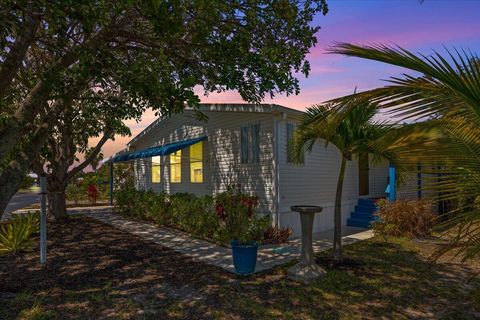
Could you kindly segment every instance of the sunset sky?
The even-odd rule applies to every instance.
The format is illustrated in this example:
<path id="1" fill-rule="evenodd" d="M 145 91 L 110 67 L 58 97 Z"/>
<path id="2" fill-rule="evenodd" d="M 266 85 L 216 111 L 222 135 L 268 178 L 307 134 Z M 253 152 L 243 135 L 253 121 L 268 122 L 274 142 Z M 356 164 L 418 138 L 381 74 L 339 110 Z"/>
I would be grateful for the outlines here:
<path id="1" fill-rule="evenodd" d="M 330 11 L 326 16 L 318 15 L 314 23 L 322 28 L 317 34 L 318 42 L 308 56 L 312 69 L 309 78 L 300 77 L 301 93 L 296 96 L 279 96 L 273 99 L 275 103 L 302 110 L 312 104 L 321 102 L 328 99 L 352 93 L 355 87 L 361 91 L 384 85 L 382 79 L 401 74 L 401 69 L 382 64 L 354 58 L 325 54 L 325 48 L 336 42 L 350 42 L 362 44 L 374 43 L 393 44 L 401 46 L 409 50 L 429 54 L 434 49 L 442 52 L 444 46 L 461 48 L 480 53 L 480 0 L 425 0 L 422 4 L 417 0 L 328 0 Z M 127 142 L 157 118 L 152 112 L 146 112 L 140 123 L 128 122 L 132 132 L 132 137 L 118 137 L 104 146 L 103 152 L 106 157 L 125 148 Z M 207 97 L 201 97 L 202 102 L 228 103 L 243 102 L 236 92 L 227 92 L 220 94 L 212 94 Z M 272 102 L 270 98 L 264 102 Z"/>

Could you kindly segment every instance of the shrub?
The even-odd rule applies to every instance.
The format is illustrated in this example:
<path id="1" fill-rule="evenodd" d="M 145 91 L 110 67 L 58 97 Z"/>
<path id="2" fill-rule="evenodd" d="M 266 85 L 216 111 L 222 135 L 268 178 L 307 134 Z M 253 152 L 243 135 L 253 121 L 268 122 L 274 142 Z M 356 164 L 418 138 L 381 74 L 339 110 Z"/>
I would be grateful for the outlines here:
<path id="1" fill-rule="evenodd" d="M 86 199 L 85 192 L 84 194 L 84 189 L 78 184 L 74 182 L 67 185 L 65 193 L 67 201 L 68 200 L 74 201 L 75 206 L 76 205 L 82 200 Z"/>
<path id="2" fill-rule="evenodd" d="M 98 188 L 96 184 L 90 184 L 87 189 L 87 194 L 89 199 L 92 204 L 96 204 L 97 199 L 99 195 L 99 192 Z"/>
<path id="3" fill-rule="evenodd" d="M 147 219 L 155 222 L 161 225 L 169 225 L 172 221 L 169 209 L 170 208 L 170 204 L 167 193 L 163 192 L 157 194 L 148 192 L 147 197 L 149 198 L 144 200 L 148 203 L 149 208 L 145 208 L 147 217 Z"/>
<path id="4" fill-rule="evenodd" d="M 217 216 L 224 230 L 223 238 L 223 242 L 227 242 L 231 240 L 238 240 L 242 242 L 245 242 L 253 240 L 260 241 L 263 237 L 263 229 L 259 227 L 261 221 L 256 217 L 256 209 L 258 205 L 258 197 L 242 193 L 238 187 L 229 187 L 226 192 L 220 194 L 216 196 L 215 211 Z"/>
<path id="5" fill-rule="evenodd" d="M 292 229 L 289 227 L 284 227 L 280 228 L 276 227 L 268 227 L 264 232 L 264 238 L 263 243 L 266 244 L 278 244 L 286 242 L 292 233 Z"/>
<path id="6" fill-rule="evenodd" d="M 125 216 L 152 221 L 160 225 L 171 227 L 190 233 L 195 236 L 222 244 L 227 244 L 232 240 L 261 240 L 269 224 L 269 217 L 257 217 L 256 210 L 258 203 L 258 198 L 241 192 L 237 189 L 231 188 L 215 197 L 207 196 L 198 197 L 189 193 L 178 193 L 170 195 L 163 192 L 157 193 L 150 191 L 138 191 L 132 187 L 118 190 L 114 193 L 115 201 L 115 212 Z"/>
<path id="7" fill-rule="evenodd" d="M 115 201 L 114 204 L 114 208 L 115 212 L 119 213 L 126 216 L 131 216 L 131 215 L 139 194 L 139 191 L 133 188 L 125 188 L 114 191 L 114 196 Z"/>
<path id="8" fill-rule="evenodd" d="M 35 243 L 35 238 L 34 237 L 39 231 L 39 212 L 22 215 L 14 215 L 9 222 L 0 225 L 0 254 L 7 253 L 17 253 L 23 251 L 31 251 Z"/>
<path id="9" fill-rule="evenodd" d="M 422 237 L 430 235 L 436 220 L 436 216 L 432 210 L 432 202 L 425 200 L 398 200 L 392 203 L 385 202 L 379 203 L 379 209 L 376 213 L 380 220 L 374 223 L 373 224 L 373 229 L 376 234 L 384 236 L 395 236 L 418 237 Z"/>

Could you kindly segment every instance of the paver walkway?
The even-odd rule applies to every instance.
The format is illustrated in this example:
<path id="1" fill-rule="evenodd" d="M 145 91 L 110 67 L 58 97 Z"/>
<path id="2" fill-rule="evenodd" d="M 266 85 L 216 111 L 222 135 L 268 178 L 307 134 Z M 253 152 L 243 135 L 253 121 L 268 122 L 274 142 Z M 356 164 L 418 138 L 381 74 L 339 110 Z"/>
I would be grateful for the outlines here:
<path id="1" fill-rule="evenodd" d="M 176 251 L 204 262 L 210 264 L 220 267 L 230 272 L 234 272 L 232 257 L 230 248 L 225 248 L 203 240 L 194 238 L 188 234 L 180 231 L 159 227 L 149 223 L 131 220 L 112 213 L 107 206 L 100 208 L 95 208 L 78 210 L 74 213 L 81 213 L 87 216 L 136 235 L 142 238 L 156 243 L 172 249 Z M 255 272 L 263 271 L 299 258 L 301 243 L 301 239 L 293 239 L 287 243 L 279 245 L 267 245 L 259 247 L 257 262 Z M 346 227 L 342 239 L 342 244 L 350 244 L 373 237 L 373 231 L 359 228 Z M 315 252 L 325 251 L 332 247 L 333 231 L 322 232 L 314 235 L 314 248 Z"/>
<path id="2" fill-rule="evenodd" d="M 212 265 L 220 267 L 230 272 L 234 272 L 232 257 L 230 248 L 222 247 L 204 240 L 195 238 L 188 234 L 180 231 L 161 227 L 149 223 L 128 219 L 113 213 L 111 206 L 98 206 L 94 207 L 90 207 L 68 208 L 69 214 L 82 214 L 138 236 L 144 239 L 164 246 L 191 257 Z M 263 271 L 299 258 L 301 247 L 301 239 L 297 238 L 291 240 L 284 244 L 276 245 L 263 245 L 259 247 L 256 267 L 255 272 Z M 362 228 L 348 227 L 344 227 L 342 241 L 343 244 L 351 244 L 363 240 L 371 238 L 374 232 Z M 314 234 L 314 241 L 313 246 L 315 252 L 325 251 L 332 248 L 333 230 Z"/>

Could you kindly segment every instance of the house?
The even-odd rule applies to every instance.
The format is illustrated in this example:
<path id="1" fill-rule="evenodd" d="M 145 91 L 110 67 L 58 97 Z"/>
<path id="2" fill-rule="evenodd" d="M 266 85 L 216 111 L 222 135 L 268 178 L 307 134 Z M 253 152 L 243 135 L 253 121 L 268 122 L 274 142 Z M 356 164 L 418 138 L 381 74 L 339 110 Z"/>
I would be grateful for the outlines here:
<path id="1" fill-rule="evenodd" d="M 200 104 L 199 109 L 208 117 L 208 121 L 199 121 L 192 110 L 186 110 L 180 114 L 159 118 L 128 143 L 129 153 L 117 155 L 113 161 L 134 160 L 136 188 L 144 190 L 164 191 L 168 193 L 187 192 L 199 195 L 213 195 L 226 190 L 229 185 L 239 184 L 244 191 L 257 195 L 260 200 L 260 213 L 271 215 L 273 225 L 293 227 L 294 235 L 300 235 L 300 221 L 298 215 L 290 210 L 291 205 L 320 205 L 324 210 L 315 217 L 314 232 L 321 232 L 332 228 L 335 193 L 341 157 L 335 146 L 317 143 L 311 153 L 305 154 L 303 164 L 294 164 L 286 148 L 304 112 L 274 104 Z M 371 159 L 367 156 L 349 162 L 346 169 L 342 206 L 343 224 L 349 219 L 351 225 L 357 225 L 355 216 L 350 216 L 363 207 L 370 208 L 368 199 L 383 197 L 388 183 L 388 162 L 373 165 Z"/>

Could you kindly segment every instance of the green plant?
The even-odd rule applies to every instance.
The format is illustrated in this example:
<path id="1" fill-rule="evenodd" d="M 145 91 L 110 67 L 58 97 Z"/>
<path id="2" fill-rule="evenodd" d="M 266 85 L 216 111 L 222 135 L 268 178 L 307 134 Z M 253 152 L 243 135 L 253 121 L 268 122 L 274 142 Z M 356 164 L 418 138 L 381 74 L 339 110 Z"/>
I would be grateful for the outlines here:
<path id="1" fill-rule="evenodd" d="M 265 231 L 269 225 L 269 217 L 257 217 L 255 210 L 258 204 L 258 197 L 245 194 L 231 188 L 226 192 L 220 193 L 216 197 L 208 196 L 198 197 L 189 193 L 178 193 L 170 195 L 163 192 L 157 193 L 150 191 L 138 191 L 133 188 L 118 189 L 114 194 L 115 200 L 115 212 L 128 217 L 152 221 L 159 225 L 175 228 L 192 234 L 197 237 L 210 240 L 222 244 L 227 244 L 234 239 L 245 241 L 249 239 L 256 240 L 261 240 Z M 220 214 L 219 212 L 220 206 L 227 210 Z"/>
<path id="2" fill-rule="evenodd" d="M 432 202 L 427 200 L 398 200 L 394 202 L 382 202 L 379 207 L 379 209 L 376 213 L 380 220 L 373 223 L 373 229 L 376 235 L 387 237 L 388 236 L 403 236 L 411 238 L 416 237 L 424 237 L 430 235 L 433 227 L 436 221 L 436 216 L 432 211 Z"/>
<path id="3" fill-rule="evenodd" d="M 81 200 L 87 199 L 86 198 L 86 194 L 83 189 L 81 185 L 77 183 L 69 183 L 66 188 L 66 199 L 69 200 L 73 201 L 76 206 Z"/>
<path id="4" fill-rule="evenodd" d="M 242 193 L 238 186 L 229 186 L 226 191 L 216 196 L 215 202 L 215 211 L 223 228 L 223 242 L 227 242 L 231 240 L 238 240 L 243 243 L 255 240 L 258 241 L 262 239 L 263 235 L 261 228 L 258 228 L 259 222 L 256 216 L 256 209 L 258 205 L 258 197 Z"/>
<path id="5" fill-rule="evenodd" d="M 28 175 L 25 175 L 23 179 L 22 183 L 20 187 L 22 189 L 27 189 L 31 187 L 35 184 L 36 180 L 36 179 Z"/>
<path id="6" fill-rule="evenodd" d="M 34 236 L 39 232 L 39 212 L 35 213 L 31 213 L 23 215 L 14 215 L 9 222 L 0 225 L 0 254 L 5 253 L 17 253 L 23 251 L 27 251 L 31 250 L 35 242 Z"/>
<path id="7" fill-rule="evenodd" d="M 460 248 L 458 253 L 466 259 L 473 258 L 480 254 L 480 207 L 474 205 L 480 191 L 480 61 L 476 53 L 465 50 L 450 50 L 443 48 L 443 53 L 435 51 L 427 54 L 414 53 L 399 47 L 380 45 L 358 45 L 344 43 L 331 47 L 331 52 L 385 63 L 410 70 L 400 77 L 391 77 L 386 86 L 363 92 L 358 95 L 363 99 L 376 102 L 384 110 L 388 110 L 391 121 L 414 123 L 403 127 L 397 141 L 390 138 L 384 144 L 385 150 L 397 158 L 398 171 L 409 171 L 420 163 L 422 175 L 435 175 L 435 179 L 424 179 L 425 184 L 422 188 L 436 195 L 435 201 L 454 204 L 441 227 L 440 228 L 457 232 L 448 248 Z M 335 100 L 348 100 L 350 97 L 343 97 Z"/>
<path id="8" fill-rule="evenodd" d="M 388 154 L 379 151 L 375 146 L 374 142 L 381 137 L 389 130 L 389 126 L 382 122 L 373 120 L 377 110 L 377 106 L 369 101 L 361 101 L 354 97 L 349 100 L 336 103 L 315 106 L 308 108 L 296 133 L 295 132 L 292 154 L 295 161 L 301 161 L 305 150 L 311 152 L 316 142 L 322 139 L 326 146 L 331 143 L 337 148 L 341 156 L 335 199 L 334 216 L 334 232 L 333 255 L 335 260 L 341 260 L 341 236 L 342 218 L 341 211 L 343 186 L 347 162 L 366 154 L 371 154 L 377 159 L 381 157 L 388 158 Z"/>

